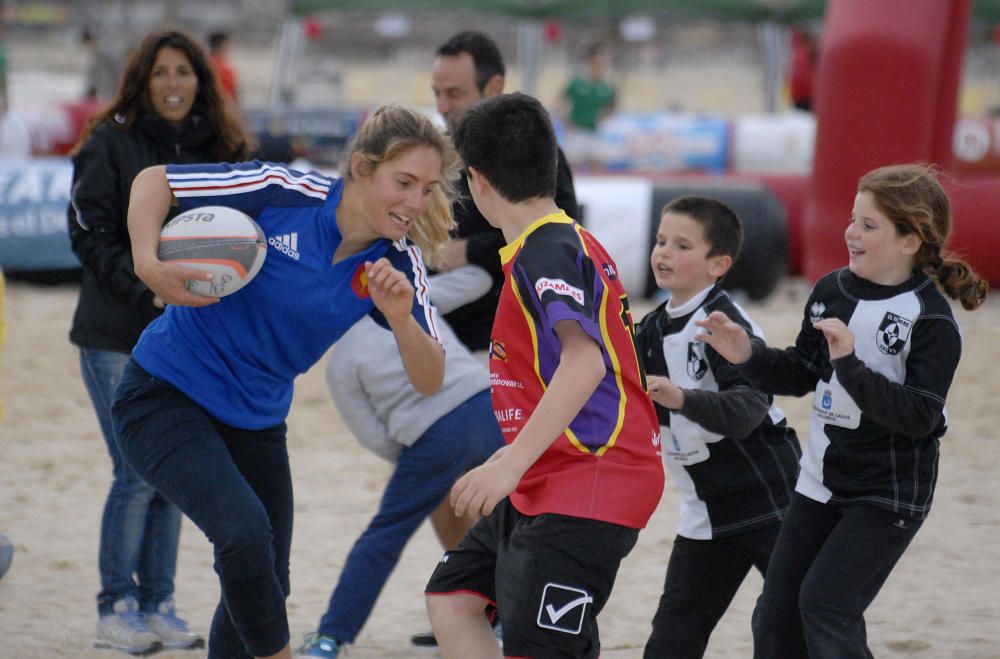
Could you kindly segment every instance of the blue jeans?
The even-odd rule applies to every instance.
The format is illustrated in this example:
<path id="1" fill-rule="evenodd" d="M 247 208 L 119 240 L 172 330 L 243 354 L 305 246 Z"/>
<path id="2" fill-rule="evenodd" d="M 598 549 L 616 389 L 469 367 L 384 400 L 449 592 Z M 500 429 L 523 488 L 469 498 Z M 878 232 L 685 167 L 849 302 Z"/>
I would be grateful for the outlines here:
<path id="1" fill-rule="evenodd" d="M 289 561 L 293 516 L 293 497 L 284 423 L 264 430 L 242 430 L 217 421 L 183 393 L 130 361 L 125 370 L 111 410 L 123 457 L 129 465 L 193 521 L 213 545 L 215 569 L 223 591 L 213 619 L 209 642 L 209 657 L 221 659 L 238 659 L 275 654 L 290 642 L 285 600 L 289 593 Z"/>
<path id="2" fill-rule="evenodd" d="M 113 395 L 129 358 L 129 354 L 115 351 L 80 348 L 80 365 L 83 381 L 92 401 L 112 462 L 113 479 L 103 512 L 100 540 L 99 563 L 101 590 L 97 597 L 99 616 L 111 613 L 114 602 L 126 596 L 135 597 L 143 611 L 153 611 L 159 603 L 172 597 L 181 522 L 181 512 L 137 475 L 123 461 L 114 434 L 111 421 L 111 407 Z"/>
<path id="3" fill-rule="evenodd" d="M 458 478 L 467 471 L 481 464 L 503 445 L 503 438 L 493 412 L 489 391 L 483 390 L 437 421 L 410 447 L 404 448 L 383 494 L 378 511 L 366 529 L 353 545 L 319 628 L 321 633 L 346 643 L 353 643 L 370 614 L 383 587 L 398 561 L 404 547 L 423 521 L 442 501 Z"/>
<path id="4" fill-rule="evenodd" d="M 762 592 L 752 616 L 755 659 L 871 659 L 863 615 L 922 524 L 922 520 L 917 520 L 869 505 L 840 505 L 820 503 L 796 493 L 783 521 L 768 568 Z"/>

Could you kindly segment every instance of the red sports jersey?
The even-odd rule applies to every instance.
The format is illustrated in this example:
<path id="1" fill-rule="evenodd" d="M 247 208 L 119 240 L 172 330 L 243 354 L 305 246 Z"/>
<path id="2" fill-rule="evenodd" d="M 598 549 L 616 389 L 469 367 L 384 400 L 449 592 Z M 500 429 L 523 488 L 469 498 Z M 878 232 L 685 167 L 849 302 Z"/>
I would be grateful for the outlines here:
<path id="1" fill-rule="evenodd" d="M 513 242 L 501 250 L 505 280 L 492 333 L 490 360 L 492 398 L 495 412 L 507 443 L 513 442 L 542 397 L 558 365 L 561 347 L 553 326 L 561 320 L 574 320 L 601 346 L 606 368 L 606 375 L 572 423 L 524 475 L 509 499 L 522 514 L 554 513 L 609 522 L 642 529 L 660 500 L 664 479 L 659 446 L 659 427 L 634 348 L 632 321 L 625 292 L 612 259 L 595 238 L 562 212 L 541 217 Z"/>

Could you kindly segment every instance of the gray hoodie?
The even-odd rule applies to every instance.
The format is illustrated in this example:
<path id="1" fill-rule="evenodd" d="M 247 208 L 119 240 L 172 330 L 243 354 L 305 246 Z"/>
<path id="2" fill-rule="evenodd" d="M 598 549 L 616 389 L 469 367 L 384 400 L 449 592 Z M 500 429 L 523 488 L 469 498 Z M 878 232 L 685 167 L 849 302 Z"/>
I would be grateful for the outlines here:
<path id="1" fill-rule="evenodd" d="M 364 447 L 393 463 L 403 447 L 413 445 L 433 423 L 479 392 L 489 388 L 489 374 L 487 368 L 465 348 L 444 320 L 435 314 L 438 333 L 445 350 L 445 379 L 441 390 L 429 398 L 417 392 L 408 380 L 392 332 L 378 325 L 369 316 L 358 322 L 335 344 L 327 363 L 326 376 L 332 397 L 346 425 Z M 489 284 L 489 275 L 474 265 L 450 273 L 431 277 L 431 299 L 443 314 L 468 295 L 476 295 L 478 287 Z"/>

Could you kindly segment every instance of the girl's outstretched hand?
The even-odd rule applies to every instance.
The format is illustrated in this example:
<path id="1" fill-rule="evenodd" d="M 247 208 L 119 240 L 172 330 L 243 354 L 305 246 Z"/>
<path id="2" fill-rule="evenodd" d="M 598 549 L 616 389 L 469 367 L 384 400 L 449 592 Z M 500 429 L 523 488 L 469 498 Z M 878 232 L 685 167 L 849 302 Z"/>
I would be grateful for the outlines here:
<path id="1" fill-rule="evenodd" d="M 830 359 L 837 359 L 849 355 L 854 351 L 855 335 L 839 318 L 825 318 L 817 322 L 813 323 L 813 327 L 823 333 L 827 341 Z"/>
<path id="2" fill-rule="evenodd" d="M 703 341 L 709 345 L 724 358 L 732 364 L 740 364 L 750 359 L 752 349 L 749 337 L 744 328 L 719 311 L 714 311 L 704 320 L 694 321 L 697 326 L 702 327 L 705 331 L 694 336 L 696 340 Z"/>

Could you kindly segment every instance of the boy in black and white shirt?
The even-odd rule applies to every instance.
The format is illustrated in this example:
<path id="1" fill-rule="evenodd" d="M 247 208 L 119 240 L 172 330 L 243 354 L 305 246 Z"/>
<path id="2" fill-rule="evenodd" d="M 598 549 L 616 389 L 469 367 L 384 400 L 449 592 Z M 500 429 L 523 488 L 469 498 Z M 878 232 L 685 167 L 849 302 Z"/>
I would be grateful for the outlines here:
<path id="1" fill-rule="evenodd" d="M 729 270 L 740 248 L 743 227 L 732 209 L 715 199 L 682 196 L 664 207 L 650 261 L 658 286 L 671 292 L 671 299 L 646 316 L 637 328 L 637 348 L 646 368 L 649 388 L 661 425 L 662 448 L 666 465 L 680 492 L 680 522 L 667 571 L 664 589 L 645 651 L 646 658 L 702 657 L 710 635 L 752 566 L 764 574 L 797 475 L 800 452 L 798 439 L 768 395 L 750 385 L 746 377 L 711 348 L 693 337 L 703 330 L 693 323 L 719 310 L 754 337 L 762 332 L 716 283 Z"/>

